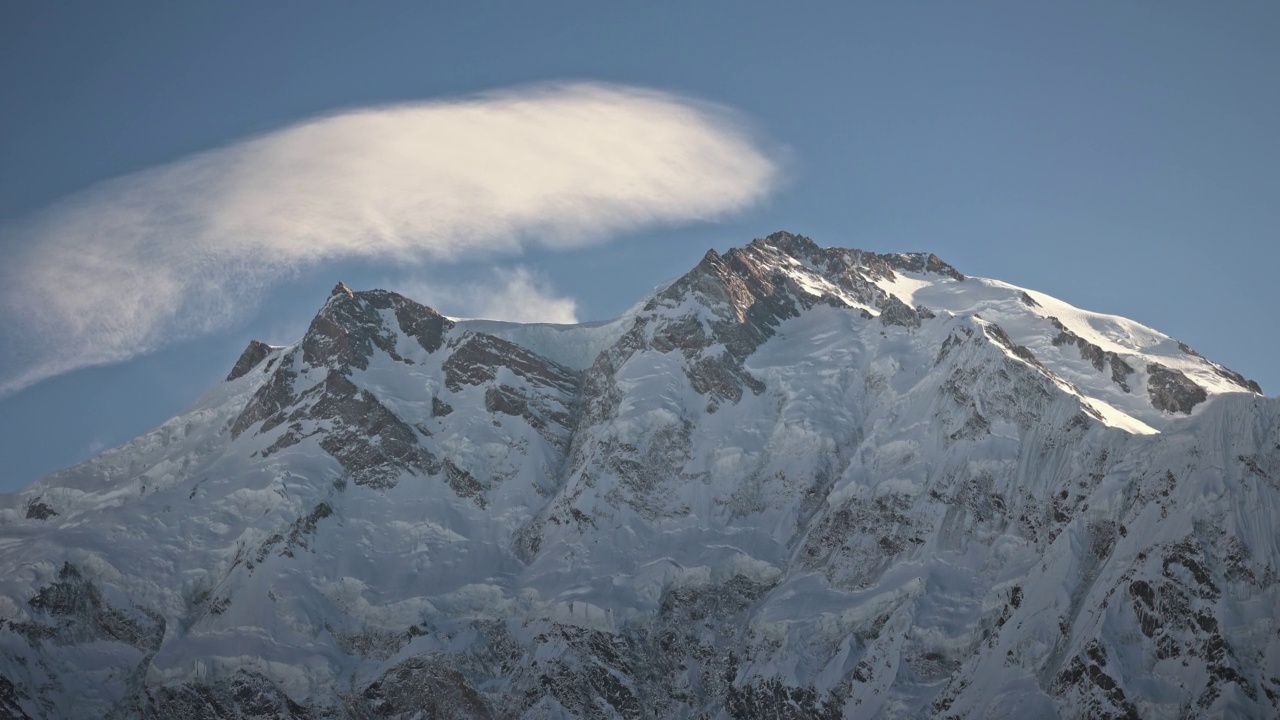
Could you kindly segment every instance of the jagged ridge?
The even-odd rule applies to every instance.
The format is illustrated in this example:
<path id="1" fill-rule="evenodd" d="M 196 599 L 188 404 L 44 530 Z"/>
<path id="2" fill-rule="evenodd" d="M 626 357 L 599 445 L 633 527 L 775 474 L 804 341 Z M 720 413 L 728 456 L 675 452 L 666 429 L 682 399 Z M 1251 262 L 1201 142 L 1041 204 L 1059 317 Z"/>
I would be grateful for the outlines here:
<path id="1" fill-rule="evenodd" d="M 1081 311 L 1041 294 L 962 274 L 935 256 L 824 248 L 801 236 L 780 233 L 705 259 L 609 330 L 558 331 L 565 342 L 600 343 L 589 366 L 570 368 L 546 358 L 521 327 L 458 323 L 395 293 L 336 287 L 300 342 L 279 348 L 252 342 L 221 386 L 159 430 L 2 500 L 0 518 L 10 541 L 0 548 L 0 710 L 12 716 L 385 717 L 554 717 L 1165 716 L 1275 713 L 1280 690 L 1274 519 L 1280 515 L 1280 407 L 1246 379 L 1131 321 Z"/>

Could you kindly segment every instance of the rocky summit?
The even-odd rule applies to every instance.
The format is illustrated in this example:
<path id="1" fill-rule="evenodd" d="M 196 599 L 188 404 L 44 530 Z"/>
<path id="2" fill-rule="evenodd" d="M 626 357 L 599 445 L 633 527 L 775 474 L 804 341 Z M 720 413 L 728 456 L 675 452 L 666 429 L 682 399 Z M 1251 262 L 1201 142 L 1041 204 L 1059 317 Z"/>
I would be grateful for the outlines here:
<path id="1" fill-rule="evenodd" d="M 821 246 L 802 236 L 779 233 L 704 260 L 614 321 L 568 326 L 453 320 L 394 292 L 336 287 L 300 340 L 284 347 L 252 342 L 225 380 L 183 414 L 128 444 L 0 498 L 0 718 L 1023 718 L 1277 717 L 1280 702 L 1280 399 L 1170 337 L 1124 318 L 1081 310 L 1038 292 L 964 274 L 933 254 L 882 254 Z"/>

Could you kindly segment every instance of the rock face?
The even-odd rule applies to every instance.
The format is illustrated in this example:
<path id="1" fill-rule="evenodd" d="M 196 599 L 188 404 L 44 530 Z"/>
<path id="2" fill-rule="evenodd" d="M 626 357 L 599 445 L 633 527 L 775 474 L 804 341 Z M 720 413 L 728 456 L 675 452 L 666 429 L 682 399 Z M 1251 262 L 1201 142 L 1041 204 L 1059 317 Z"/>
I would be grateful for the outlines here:
<path id="1" fill-rule="evenodd" d="M 1055 317 L 1048 318 L 1059 332 L 1051 341 L 1054 346 L 1074 345 L 1078 348 L 1081 358 L 1087 360 L 1098 372 L 1103 372 L 1109 364 L 1111 379 L 1125 392 L 1131 392 L 1127 379 L 1135 371 L 1114 351 L 1105 351 L 1097 345 L 1081 337 L 1067 328 Z M 1156 403 L 1153 397 L 1153 405 L 1160 409 L 1167 409 Z"/>
<path id="2" fill-rule="evenodd" d="M 565 328 L 455 321 L 393 292 L 336 287 L 301 339 L 282 348 L 252 342 L 226 380 L 186 413 L 135 441 L 0 500 L 0 717 L 413 718 L 1271 717 L 1280 712 L 1280 546 L 1280 404 L 1239 376 L 1156 331 L 1002 283 L 964 275 L 935 256 L 824 248 L 804 237 L 781 232 L 704 260 L 614 323 Z"/>
<path id="3" fill-rule="evenodd" d="M 1166 412 L 1189 414 L 1196 405 L 1206 400 L 1208 396 L 1204 389 L 1195 383 L 1182 372 L 1168 368 L 1158 363 L 1151 363 L 1148 367 L 1148 389 L 1153 406 Z"/>
<path id="4" fill-rule="evenodd" d="M 225 380 L 231 381 L 242 377 L 260 364 L 271 352 L 271 347 L 265 343 L 252 339 Z"/>

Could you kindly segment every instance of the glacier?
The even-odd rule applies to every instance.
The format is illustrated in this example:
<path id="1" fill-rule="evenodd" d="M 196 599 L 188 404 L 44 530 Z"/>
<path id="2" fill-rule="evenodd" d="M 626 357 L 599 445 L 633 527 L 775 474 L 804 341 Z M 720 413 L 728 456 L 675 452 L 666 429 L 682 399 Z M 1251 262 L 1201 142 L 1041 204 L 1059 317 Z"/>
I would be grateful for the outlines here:
<path id="1" fill-rule="evenodd" d="M 966 276 L 936 256 L 820 247 L 807 237 L 781 232 L 704 260 L 614 321 L 565 326 L 451 319 L 394 292 L 336 287 L 301 339 L 285 347 L 252 342 L 225 382 L 151 433 L 0 499 L 0 718 L 76 717 L 513 718 L 1275 717 L 1280 710 L 1280 403 L 1251 381 L 1156 330 L 999 281 Z"/>

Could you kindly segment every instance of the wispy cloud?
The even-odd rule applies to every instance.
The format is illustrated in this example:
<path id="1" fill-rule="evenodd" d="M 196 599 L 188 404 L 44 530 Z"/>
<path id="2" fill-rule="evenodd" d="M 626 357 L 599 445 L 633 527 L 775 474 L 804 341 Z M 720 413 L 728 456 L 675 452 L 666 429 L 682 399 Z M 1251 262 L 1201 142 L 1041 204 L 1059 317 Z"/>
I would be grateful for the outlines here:
<path id="1" fill-rule="evenodd" d="M 86 446 L 86 452 L 89 457 L 95 456 L 107 447 L 107 443 L 97 435 L 94 435 Z"/>
<path id="2" fill-rule="evenodd" d="M 435 281 L 399 281 L 387 283 L 387 287 L 429 305 L 450 317 L 477 318 L 521 322 L 578 323 L 577 304 L 574 299 L 559 295 L 545 276 L 523 265 L 509 268 L 494 267 L 490 278 L 463 284 Z"/>
<path id="3" fill-rule="evenodd" d="M 779 178 L 776 161 L 734 114 L 724 108 L 656 91 L 596 84 L 570 84 L 519 89 L 456 100 L 350 111 L 328 116 L 96 186 L 6 230 L 0 301 L 9 318 L 0 328 L 0 395 L 78 367 L 123 360 L 245 319 L 271 284 L 316 263 L 346 258 L 437 263 L 516 253 L 530 244 L 561 249 L 602 242 L 619 233 L 650 225 L 714 219 L 759 202 Z M 552 319 L 573 317 L 573 307 L 551 297 L 539 305 Z M 538 288 L 528 275 L 511 292 Z"/>

